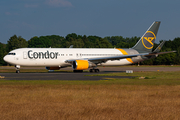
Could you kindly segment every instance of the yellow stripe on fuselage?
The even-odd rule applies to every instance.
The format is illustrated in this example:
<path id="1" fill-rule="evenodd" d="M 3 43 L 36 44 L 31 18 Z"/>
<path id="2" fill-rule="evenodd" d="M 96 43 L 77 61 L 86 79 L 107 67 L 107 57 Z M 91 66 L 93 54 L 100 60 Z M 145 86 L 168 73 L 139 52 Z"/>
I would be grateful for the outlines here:
<path id="1" fill-rule="evenodd" d="M 125 50 L 121 49 L 116 48 L 118 49 L 116 50 L 118 50 L 124 55 L 128 55 L 128 54 Z M 128 61 L 132 63 L 133 63 L 132 59 L 130 58 L 126 58 L 127 60 Z"/>
<path id="2" fill-rule="evenodd" d="M 126 58 L 129 62 L 133 63 L 132 59 L 130 58 Z"/>

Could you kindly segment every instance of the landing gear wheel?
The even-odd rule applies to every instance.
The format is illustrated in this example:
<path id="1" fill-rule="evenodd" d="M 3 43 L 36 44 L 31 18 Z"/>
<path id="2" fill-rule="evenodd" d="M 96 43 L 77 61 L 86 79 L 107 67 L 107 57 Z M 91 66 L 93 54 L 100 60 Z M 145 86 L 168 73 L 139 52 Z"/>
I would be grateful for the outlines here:
<path id="1" fill-rule="evenodd" d="M 93 71 L 98 72 L 99 72 L 99 69 L 96 69 Z"/>
<path id="2" fill-rule="evenodd" d="M 93 72 L 99 72 L 99 69 L 91 69 L 88 71 L 92 73 Z"/>
<path id="3" fill-rule="evenodd" d="M 93 71 L 93 69 L 90 69 L 89 72 L 92 73 Z"/>
<path id="4" fill-rule="evenodd" d="M 16 73 L 20 73 L 20 69 L 19 71 L 20 68 L 20 65 L 15 65 L 16 71 Z"/>
<path id="5" fill-rule="evenodd" d="M 16 70 L 16 73 L 20 73 L 20 70 Z"/>

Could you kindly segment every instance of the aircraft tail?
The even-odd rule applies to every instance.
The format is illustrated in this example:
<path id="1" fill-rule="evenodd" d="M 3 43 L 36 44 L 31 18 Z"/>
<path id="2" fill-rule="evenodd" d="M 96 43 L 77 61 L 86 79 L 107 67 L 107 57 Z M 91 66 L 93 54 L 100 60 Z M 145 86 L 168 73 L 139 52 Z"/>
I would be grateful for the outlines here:
<path id="1" fill-rule="evenodd" d="M 136 44 L 133 48 L 134 49 L 138 51 L 139 53 L 148 52 L 150 53 L 150 51 L 151 53 L 154 46 L 154 44 L 158 30 L 160 25 L 160 21 L 156 21 L 154 22 L 153 23 L 141 38 Z"/>

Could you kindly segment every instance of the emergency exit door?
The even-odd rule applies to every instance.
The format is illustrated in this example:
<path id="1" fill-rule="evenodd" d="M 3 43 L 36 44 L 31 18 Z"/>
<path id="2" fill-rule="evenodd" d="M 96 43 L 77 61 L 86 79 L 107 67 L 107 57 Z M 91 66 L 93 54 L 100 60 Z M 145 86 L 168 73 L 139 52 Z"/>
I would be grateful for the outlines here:
<path id="1" fill-rule="evenodd" d="M 24 51 L 23 54 L 23 58 L 26 59 L 27 59 L 27 52 Z"/>

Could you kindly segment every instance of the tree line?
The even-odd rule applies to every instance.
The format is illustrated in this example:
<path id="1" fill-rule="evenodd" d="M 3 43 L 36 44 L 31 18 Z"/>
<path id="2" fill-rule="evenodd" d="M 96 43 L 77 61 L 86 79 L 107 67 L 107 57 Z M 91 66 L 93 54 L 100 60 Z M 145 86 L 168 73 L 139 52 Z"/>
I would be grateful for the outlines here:
<path id="1" fill-rule="evenodd" d="M 13 35 L 7 42 L 7 44 L 0 43 L 0 65 L 7 65 L 7 63 L 3 61 L 3 57 L 10 51 L 19 48 L 50 48 L 48 47 L 55 48 L 69 48 L 72 44 L 74 48 L 123 48 L 130 48 L 134 46 L 140 38 L 141 37 L 137 37 L 125 38 L 121 36 L 115 36 L 100 38 L 102 37 L 94 36 L 78 35 L 74 33 L 71 34 L 69 34 L 65 37 L 59 36 L 60 35 L 42 36 L 38 37 L 36 36 L 27 41 L 23 38 L 21 36 Z M 159 57 L 142 62 L 139 64 L 146 65 L 180 65 L 180 39 L 179 37 L 172 40 L 166 41 L 161 51 L 170 51 L 174 50 L 178 52 L 174 53 L 166 54 L 162 55 L 159 55 Z M 155 45 L 154 49 L 159 45 L 155 43 Z"/>

